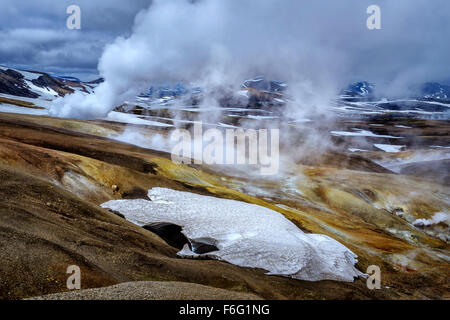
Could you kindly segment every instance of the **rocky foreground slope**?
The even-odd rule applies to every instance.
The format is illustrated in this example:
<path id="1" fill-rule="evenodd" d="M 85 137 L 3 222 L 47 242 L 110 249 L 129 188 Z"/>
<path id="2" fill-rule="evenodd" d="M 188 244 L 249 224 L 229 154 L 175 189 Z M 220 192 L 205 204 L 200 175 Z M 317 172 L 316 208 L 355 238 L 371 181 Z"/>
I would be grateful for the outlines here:
<path id="1" fill-rule="evenodd" d="M 450 190 L 443 184 L 408 175 L 399 174 L 383 168 L 364 157 L 340 153 L 335 157 L 318 157 L 312 164 L 305 161 L 290 165 L 279 180 L 266 180 L 203 166 L 175 165 L 166 153 L 141 148 L 105 138 L 124 131 L 126 125 L 104 121 L 80 121 L 39 116 L 1 113 L 0 118 L 0 269 L 0 299 L 17 299 L 66 291 L 67 266 L 75 264 L 82 269 L 82 289 L 108 286 L 131 281 L 176 281 L 199 284 L 232 291 L 253 294 L 258 297 L 272 299 L 354 299 L 449 298 L 449 264 L 448 225 L 445 221 L 427 226 L 413 224 L 418 219 L 431 219 L 436 212 L 450 212 Z M 363 277 L 352 282 L 322 281 L 311 282 L 265 275 L 265 270 L 240 267 L 220 261 L 181 259 L 176 254 L 178 250 L 156 235 L 99 206 L 108 200 L 146 198 L 147 191 L 155 186 L 258 204 L 281 213 L 305 232 L 325 234 L 340 242 L 357 254 L 359 262 L 356 267 L 364 273 L 369 265 L 378 265 L 382 273 L 382 289 L 369 290 Z M 144 133 L 151 135 L 155 129 L 141 128 Z"/>

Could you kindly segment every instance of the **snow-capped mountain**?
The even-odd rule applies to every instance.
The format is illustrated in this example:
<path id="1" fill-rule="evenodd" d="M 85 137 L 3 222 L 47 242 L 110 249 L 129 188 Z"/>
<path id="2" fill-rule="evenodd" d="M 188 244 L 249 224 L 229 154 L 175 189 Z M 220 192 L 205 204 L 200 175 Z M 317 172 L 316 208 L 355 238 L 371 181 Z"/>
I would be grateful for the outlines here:
<path id="1" fill-rule="evenodd" d="M 436 82 L 427 82 L 422 84 L 413 86 L 409 89 L 410 95 L 401 98 L 412 98 L 422 100 L 450 101 L 450 86 L 441 84 Z M 344 91 L 343 89 L 343 94 L 352 97 L 364 98 L 369 99 L 375 99 L 375 95 L 382 95 L 382 92 L 376 92 L 376 85 L 372 83 L 365 81 L 360 81 L 350 84 Z"/>
<path id="2" fill-rule="evenodd" d="M 286 90 L 287 86 L 286 82 L 275 80 L 269 80 L 265 79 L 262 75 L 251 79 L 245 80 L 241 87 L 244 89 L 254 89 L 262 91 L 273 92 L 282 92 Z"/>
<path id="3" fill-rule="evenodd" d="M 46 73 L 35 71 L 27 71 L 11 68 L 4 66 L 0 66 L 0 94 L 4 94 L 13 96 L 36 99 L 37 98 L 51 100 L 59 96 L 63 96 L 69 94 L 79 91 L 89 94 L 102 81 L 83 82 L 75 77 L 53 76 Z"/>
<path id="4" fill-rule="evenodd" d="M 389 114 L 398 116 L 407 117 L 434 119 L 446 119 L 450 118 L 450 86 L 443 85 L 435 82 L 426 83 L 410 87 L 407 94 L 393 98 L 387 98 L 383 96 L 383 93 L 376 89 L 376 85 L 365 81 L 361 81 L 350 84 L 346 89 L 342 90 L 341 94 L 334 108 L 339 113 L 343 113 L 347 115 L 369 117 Z"/>
<path id="5" fill-rule="evenodd" d="M 208 91 L 203 88 L 197 87 L 184 83 L 179 83 L 153 84 L 146 93 L 142 93 L 139 97 L 141 100 L 146 99 L 152 104 L 162 104 L 166 105 L 175 101 L 183 101 L 184 104 L 191 105 L 197 105 L 204 99 L 206 95 L 212 95 L 216 97 L 222 107 L 250 107 L 254 108 L 265 107 L 280 106 L 286 102 L 283 99 L 283 94 L 287 87 L 286 83 L 282 81 L 268 80 L 261 76 L 246 80 L 241 85 L 240 90 L 233 92 L 224 88 L 218 88 Z"/>
<path id="6" fill-rule="evenodd" d="M 427 82 L 422 85 L 420 89 L 421 89 L 420 96 L 424 98 L 425 99 L 429 99 L 445 101 L 450 101 L 450 86 L 434 82 Z"/>
<path id="7" fill-rule="evenodd" d="M 116 111 L 131 112 L 137 113 L 136 108 L 147 110 L 164 107 L 175 104 L 185 106 L 198 106 L 204 101 L 207 95 L 213 95 L 219 102 L 222 107 L 229 108 L 259 109 L 267 111 L 275 112 L 281 116 L 283 108 L 289 98 L 286 93 L 288 84 L 282 81 L 271 80 L 261 76 L 244 80 L 237 92 L 224 89 L 217 89 L 210 91 L 186 83 L 176 82 L 168 84 L 151 84 L 148 91 L 129 101 L 125 101 Z M 331 107 L 331 111 L 355 117 L 368 117 L 387 114 L 411 117 L 448 119 L 450 115 L 450 86 L 443 85 L 435 82 L 429 82 L 411 89 L 411 93 L 403 97 L 392 99 L 384 98 L 376 90 L 375 84 L 365 81 L 359 81 L 349 85 L 344 89 Z M 56 98 L 77 92 L 88 94 L 92 93 L 97 85 L 104 81 L 102 78 L 89 82 L 85 82 L 70 76 L 51 75 L 37 71 L 24 71 L 0 65 L 0 107 L 7 112 L 15 112 L 13 106 L 21 106 L 23 102 L 30 104 L 39 110 L 25 110 L 34 113 L 45 114 Z"/>
<path id="8" fill-rule="evenodd" d="M 354 97 L 369 97 L 373 95 L 374 91 L 375 85 L 366 81 L 359 81 L 361 82 L 356 82 L 349 85 L 344 91 L 345 94 Z"/>

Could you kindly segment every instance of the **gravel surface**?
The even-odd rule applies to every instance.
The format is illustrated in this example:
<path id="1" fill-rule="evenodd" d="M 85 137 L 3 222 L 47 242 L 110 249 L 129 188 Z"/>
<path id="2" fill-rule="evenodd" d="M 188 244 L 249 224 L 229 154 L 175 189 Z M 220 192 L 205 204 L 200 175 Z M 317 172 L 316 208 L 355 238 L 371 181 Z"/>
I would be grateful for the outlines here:
<path id="1" fill-rule="evenodd" d="M 151 281 L 140 281 L 136 282 L 128 282 L 112 286 L 90 289 L 85 289 L 68 292 L 58 293 L 30 298 L 28 300 L 253 300 L 262 298 L 255 295 L 251 294 L 232 291 L 191 283 L 171 281 L 167 282 Z"/>

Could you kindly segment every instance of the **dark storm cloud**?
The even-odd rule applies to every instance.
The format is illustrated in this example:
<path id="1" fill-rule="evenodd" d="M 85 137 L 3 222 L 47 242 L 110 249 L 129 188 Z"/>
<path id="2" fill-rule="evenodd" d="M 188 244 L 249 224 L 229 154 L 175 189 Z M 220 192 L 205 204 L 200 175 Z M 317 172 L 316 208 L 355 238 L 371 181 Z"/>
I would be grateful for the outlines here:
<path id="1" fill-rule="evenodd" d="M 134 19 L 137 13 L 150 5 L 151 0 L 137 0 L 133 1 L 115 0 L 37 0 L 33 1 L 1 0 L 0 5 L 0 64 L 14 66 L 29 69 L 66 74 L 74 74 L 82 77 L 93 78 L 97 73 L 98 60 L 102 53 L 104 46 L 112 41 L 119 35 L 124 36 L 130 34 Z M 66 20 L 68 16 L 66 12 L 67 7 L 73 4 L 80 6 L 82 17 L 82 30 L 67 30 L 66 25 Z"/>

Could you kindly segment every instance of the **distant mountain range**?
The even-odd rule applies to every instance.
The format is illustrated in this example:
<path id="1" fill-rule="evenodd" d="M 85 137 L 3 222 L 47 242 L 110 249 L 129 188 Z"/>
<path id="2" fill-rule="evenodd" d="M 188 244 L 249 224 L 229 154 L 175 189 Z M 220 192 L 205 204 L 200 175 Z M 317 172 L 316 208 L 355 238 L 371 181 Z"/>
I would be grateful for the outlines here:
<path id="1" fill-rule="evenodd" d="M 450 86 L 446 85 L 444 85 L 434 82 L 429 82 L 424 84 L 423 84 L 420 89 L 421 89 L 421 93 L 425 99 L 434 99 L 439 100 L 450 101 Z"/>
<path id="2" fill-rule="evenodd" d="M 427 82 L 422 84 L 411 87 L 410 90 L 411 94 L 407 97 L 401 97 L 404 98 L 409 98 L 423 100 L 450 101 L 450 86 L 441 84 L 436 82 Z M 376 86 L 373 84 L 366 81 L 361 81 L 350 84 L 344 91 L 343 89 L 343 94 L 349 96 L 359 98 L 371 99 L 375 98 L 376 92 Z"/>
<path id="3" fill-rule="evenodd" d="M 274 99 L 281 99 L 288 86 L 286 82 L 275 80 L 268 80 L 260 76 L 251 79 L 245 80 L 241 86 L 242 91 L 249 97 L 256 97 L 257 100 L 263 100 L 270 101 Z M 450 101 L 450 86 L 441 84 L 436 82 L 428 82 L 411 88 L 409 96 L 400 97 L 403 99 L 432 100 L 445 102 Z M 155 85 L 142 95 L 156 98 L 169 97 L 175 97 L 190 94 L 198 95 L 204 91 L 200 88 L 191 88 L 181 83 L 172 83 L 174 84 Z M 359 81 L 349 85 L 342 92 L 343 98 L 348 100 L 367 101 L 371 101 L 380 98 L 376 91 L 376 85 L 366 81 Z"/>
<path id="4" fill-rule="evenodd" d="M 450 86 L 434 82 L 428 82 L 411 88 L 409 96 L 392 99 L 380 98 L 375 85 L 366 81 L 360 81 L 348 85 L 341 93 L 333 107 L 337 112 L 355 115 L 399 114 L 403 116 L 441 118 L 448 119 L 450 112 Z M 235 107 L 274 110 L 282 111 L 282 107 L 289 99 L 286 93 L 288 84 L 282 81 L 272 80 L 260 76 L 243 81 L 238 92 L 233 92 L 219 89 L 213 92 L 206 93 L 202 88 L 190 86 L 185 83 L 157 84 L 152 85 L 147 92 L 139 96 L 150 104 L 163 105 L 177 101 L 183 104 L 194 106 L 200 104 L 207 94 L 213 94 L 218 100 L 222 107 Z M 76 92 L 87 94 L 92 93 L 97 85 L 105 80 L 101 78 L 93 81 L 86 82 L 74 77 L 54 75 L 42 72 L 20 70 L 0 65 L 0 94 L 5 98 L 23 97 L 22 99 L 36 99 L 36 105 L 49 105 L 55 98 Z"/>

